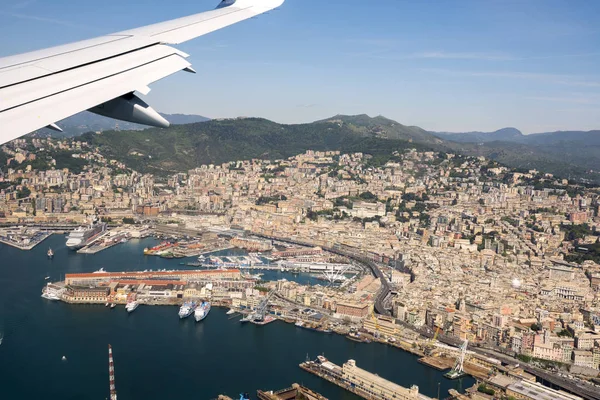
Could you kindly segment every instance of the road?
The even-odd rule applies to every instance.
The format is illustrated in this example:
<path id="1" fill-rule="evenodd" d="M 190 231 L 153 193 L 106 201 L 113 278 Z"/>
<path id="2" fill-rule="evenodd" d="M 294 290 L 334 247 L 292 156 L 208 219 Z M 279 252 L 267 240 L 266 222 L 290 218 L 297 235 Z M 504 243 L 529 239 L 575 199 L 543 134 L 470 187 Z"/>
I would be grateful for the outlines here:
<path id="1" fill-rule="evenodd" d="M 379 268 L 377 264 L 368 258 L 344 251 L 339 249 L 321 246 L 323 250 L 328 252 L 346 257 L 368 268 L 375 277 L 379 278 L 382 287 L 376 296 L 374 306 L 375 310 L 378 314 L 387 315 L 392 314 L 384 307 L 385 300 L 391 293 L 391 288 L 389 283 Z M 303 246 L 315 246 L 315 244 L 291 239 L 258 234 L 252 234 L 255 236 L 287 243 Z"/>
<path id="2" fill-rule="evenodd" d="M 520 367 L 527 372 L 538 377 L 538 380 L 544 381 L 554 387 L 558 387 L 568 392 L 582 397 L 587 400 L 600 400 L 600 388 L 591 384 L 584 383 L 575 381 L 571 379 L 562 377 L 531 365 L 521 362 L 513 357 L 488 348 L 469 345 L 469 349 L 485 356 L 489 356 L 497 359 L 501 361 L 505 364 L 512 365 L 519 364 Z M 460 346 L 462 340 L 440 334 L 437 339 L 443 343 L 454 346 Z M 435 334 L 426 328 L 415 329 L 422 335 L 431 338 Z"/>

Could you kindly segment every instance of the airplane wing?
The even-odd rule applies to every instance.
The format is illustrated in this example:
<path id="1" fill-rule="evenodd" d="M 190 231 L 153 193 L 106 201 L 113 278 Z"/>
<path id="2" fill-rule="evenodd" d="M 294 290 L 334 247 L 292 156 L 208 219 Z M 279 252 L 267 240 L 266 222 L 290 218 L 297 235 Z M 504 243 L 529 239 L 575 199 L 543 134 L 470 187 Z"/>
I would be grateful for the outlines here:
<path id="1" fill-rule="evenodd" d="M 147 94 L 150 90 L 148 85 L 181 70 L 195 73 L 187 59 L 188 55 L 167 44 L 178 44 L 261 14 L 280 6 L 285 0 L 222 0 L 216 9 L 194 15 L 65 45 L 0 59 L 0 145 L 43 127 L 60 130 L 56 122 L 79 112 L 87 110 L 101 115 L 132 122 L 167 128 L 170 124 L 133 92 Z"/>

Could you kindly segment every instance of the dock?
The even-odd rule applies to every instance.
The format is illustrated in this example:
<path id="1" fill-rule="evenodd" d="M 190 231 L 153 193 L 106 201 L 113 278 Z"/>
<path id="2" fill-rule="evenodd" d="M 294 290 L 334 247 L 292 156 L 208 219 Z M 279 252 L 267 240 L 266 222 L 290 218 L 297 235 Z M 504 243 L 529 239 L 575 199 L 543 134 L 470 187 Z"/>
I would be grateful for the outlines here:
<path id="1" fill-rule="evenodd" d="M 440 371 L 444 371 L 445 370 L 450 369 L 454 366 L 455 360 L 451 358 L 445 357 L 424 357 L 417 360 L 421 363 L 428 366 Z"/>
<path id="2" fill-rule="evenodd" d="M 7 228 L 0 230 L 0 243 L 1 243 L 23 250 L 31 250 L 52 235 L 52 232 L 41 231 L 34 228 Z"/>
<path id="3" fill-rule="evenodd" d="M 384 400 L 392 398 L 422 400 L 434 400 L 431 398 L 419 393 L 419 388 L 414 385 L 410 388 L 406 388 L 385 379 L 377 375 L 362 369 L 357 366 L 355 360 L 349 360 L 345 363 L 341 367 L 329 361 L 324 356 L 320 356 L 314 361 L 307 361 L 298 365 L 304 370 L 322 378 L 362 398 L 370 400 Z"/>
<path id="4" fill-rule="evenodd" d="M 266 391 L 258 390 L 257 395 L 259 400 L 298 400 L 302 399 L 311 400 L 329 400 L 322 395 L 294 382 L 294 384 L 289 388 L 284 389 L 277 391 Z"/>

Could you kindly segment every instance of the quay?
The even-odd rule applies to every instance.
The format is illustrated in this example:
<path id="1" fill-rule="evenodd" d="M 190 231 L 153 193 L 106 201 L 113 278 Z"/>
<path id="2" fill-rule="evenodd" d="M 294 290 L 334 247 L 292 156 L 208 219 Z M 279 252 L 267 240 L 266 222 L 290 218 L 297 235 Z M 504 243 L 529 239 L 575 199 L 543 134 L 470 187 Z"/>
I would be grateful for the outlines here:
<path id="1" fill-rule="evenodd" d="M 307 361 L 298 365 L 304 370 L 320 377 L 336 385 L 365 399 L 374 400 L 384 400 L 393 398 L 400 400 L 434 400 L 431 398 L 419 393 L 419 388 L 414 385 L 410 388 L 406 388 L 360 368 L 356 364 L 355 360 L 349 360 L 345 363 L 341 367 L 329 361 L 324 356 L 320 356 L 314 361 Z"/>
<path id="2" fill-rule="evenodd" d="M 454 364 L 454 360 L 450 358 L 444 357 L 436 357 L 430 356 L 432 357 L 424 357 L 419 359 L 418 361 L 423 364 L 433 368 L 437 370 L 442 371 L 452 368 Z"/>
<path id="3" fill-rule="evenodd" d="M 39 230 L 35 228 L 19 227 L 14 228 L 4 228 L 0 229 L 0 243 L 1 243 L 23 250 L 31 250 L 52 235 L 52 232 L 47 232 Z"/>
<path id="4" fill-rule="evenodd" d="M 271 391 L 267 391 L 257 390 L 257 396 L 259 400 L 329 400 L 320 394 L 309 389 L 301 385 L 295 383 L 289 388 L 283 389 L 275 392 Z"/>

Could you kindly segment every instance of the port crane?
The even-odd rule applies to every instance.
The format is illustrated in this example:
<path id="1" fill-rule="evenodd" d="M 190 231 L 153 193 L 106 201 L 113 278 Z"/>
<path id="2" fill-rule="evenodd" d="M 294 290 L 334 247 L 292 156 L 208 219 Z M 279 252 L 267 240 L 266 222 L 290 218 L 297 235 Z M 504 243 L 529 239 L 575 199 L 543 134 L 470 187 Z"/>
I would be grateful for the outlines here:
<path id="1" fill-rule="evenodd" d="M 427 355 L 430 355 L 433 350 L 434 346 L 440 331 L 440 327 L 438 325 L 437 328 L 433 337 L 430 341 L 428 341 L 426 345 L 424 350 Z"/>
<path id="2" fill-rule="evenodd" d="M 464 368 L 464 363 L 468 346 L 468 341 L 466 338 L 463 343 L 459 348 L 460 352 L 453 367 L 451 371 L 444 375 L 445 376 L 451 379 L 456 379 L 461 377 L 465 375 Z"/>
<path id="3" fill-rule="evenodd" d="M 274 291 L 270 291 L 260 302 L 257 307 L 253 315 L 253 320 L 258 321 L 263 321 L 268 311 L 268 304 L 270 299 L 274 293 Z"/>

